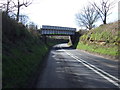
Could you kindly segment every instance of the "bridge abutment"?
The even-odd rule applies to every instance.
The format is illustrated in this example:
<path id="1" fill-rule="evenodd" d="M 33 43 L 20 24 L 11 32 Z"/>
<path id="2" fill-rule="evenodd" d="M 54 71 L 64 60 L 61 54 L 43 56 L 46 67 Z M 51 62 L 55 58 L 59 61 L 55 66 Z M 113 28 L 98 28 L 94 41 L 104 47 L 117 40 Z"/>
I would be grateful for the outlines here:
<path id="1" fill-rule="evenodd" d="M 79 41 L 80 34 L 77 32 L 76 31 L 74 35 L 70 35 L 70 43 L 71 43 L 73 48 L 76 48 Z"/>
<path id="2" fill-rule="evenodd" d="M 47 36 L 46 35 L 42 35 L 43 42 L 47 45 Z"/>

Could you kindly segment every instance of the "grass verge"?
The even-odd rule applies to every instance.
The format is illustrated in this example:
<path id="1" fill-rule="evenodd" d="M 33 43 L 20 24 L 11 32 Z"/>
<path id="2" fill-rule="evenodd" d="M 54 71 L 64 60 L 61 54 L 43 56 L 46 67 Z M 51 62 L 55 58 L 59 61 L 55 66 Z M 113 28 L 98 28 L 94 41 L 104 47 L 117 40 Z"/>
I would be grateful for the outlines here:
<path id="1" fill-rule="evenodd" d="M 77 48 L 80 49 L 88 51 L 97 53 L 105 55 L 116 56 L 118 55 L 118 47 L 117 46 L 111 47 L 106 47 L 108 48 L 104 47 L 101 47 L 103 46 L 89 44 L 85 44 L 81 42 L 79 42 Z"/>
<path id="2" fill-rule="evenodd" d="M 32 44 L 32 45 L 31 47 L 31 43 L 27 43 L 26 45 L 23 43 L 20 44 L 22 45 L 18 45 L 17 48 L 12 46 L 11 48 L 6 46 L 6 48 L 9 48 L 8 51 L 5 51 L 5 47 L 3 47 L 3 58 L 2 56 L 3 62 L 3 66 L 2 64 L 3 70 L 2 76 L 3 80 L 3 88 L 16 88 L 20 87 L 18 88 L 25 87 L 28 83 L 26 82 L 28 82 L 30 77 L 34 74 L 39 66 L 38 66 L 41 62 L 45 54 L 47 53 L 48 49 L 45 45 L 41 45 L 41 46 L 37 44 Z"/>

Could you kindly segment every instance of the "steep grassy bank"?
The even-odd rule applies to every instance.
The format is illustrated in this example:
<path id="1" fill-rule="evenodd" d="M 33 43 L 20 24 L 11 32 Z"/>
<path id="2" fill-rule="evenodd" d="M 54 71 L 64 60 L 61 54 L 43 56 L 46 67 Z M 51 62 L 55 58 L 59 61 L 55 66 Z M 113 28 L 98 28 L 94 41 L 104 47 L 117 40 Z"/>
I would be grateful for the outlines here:
<path id="1" fill-rule="evenodd" d="M 92 30 L 91 30 L 82 36 L 81 35 L 79 43 L 77 47 L 78 49 L 82 49 L 88 51 L 98 53 L 103 55 L 107 55 L 109 56 L 116 57 L 116 59 L 119 54 L 120 36 L 119 38 L 119 36 L 120 30 L 119 32 L 120 28 L 118 25 L 120 24 L 120 21 L 117 22 L 111 23 L 110 24 L 102 25 Z"/>
<path id="2" fill-rule="evenodd" d="M 33 82 L 29 79 L 34 76 L 35 76 L 36 72 L 40 66 L 41 62 L 42 62 L 45 55 L 48 51 L 50 47 L 51 46 L 60 42 L 55 42 L 55 41 L 51 39 L 48 41 L 48 45 L 47 45 L 43 42 L 41 36 L 40 38 L 39 34 L 33 34 L 29 32 L 26 28 L 26 27 L 21 24 L 16 22 L 15 20 L 11 19 L 6 15 L 3 13 L 2 21 L 3 25 L 2 32 L 2 80 L 3 88 L 26 88 L 24 87 L 28 86 L 28 82 Z"/>
<path id="3" fill-rule="evenodd" d="M 3 84 L 3 88 L 10 88 L 25 87 L 27 85 L 27 81 L 28 83 L 30 77 L 36 72 L 36 68 L 40 67 L 38 66 L 44 56 L 48 50 L 48 48 L 39 38 L 39 36 L 36 36 L 29 32 L 28 31 L 22 24 L 19 24 L 4 14 L 2 19 L 3 23 L 2 42 L 2 66 Z"/>

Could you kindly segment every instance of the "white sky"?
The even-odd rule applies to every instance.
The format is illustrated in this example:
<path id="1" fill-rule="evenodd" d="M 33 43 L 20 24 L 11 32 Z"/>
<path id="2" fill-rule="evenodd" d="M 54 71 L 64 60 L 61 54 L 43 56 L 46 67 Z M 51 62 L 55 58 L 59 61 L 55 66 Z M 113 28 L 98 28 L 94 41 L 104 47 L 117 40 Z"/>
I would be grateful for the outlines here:
<path id="1" fill-rule="evenodd" d="M 29 7 L 25 8 L 24 7 L 21 11 L 22 14 L 27 14 L 25 15 L 29 16 L 30 20 L 34 22 L 36 24 L 40 26 L 43 25 L 51 25 L 56 26 L 73 27 L 78 28 L 78 26 L 75 20 L 75 14 L 79 12 L 85 5 L 90 4 L 88 3 L 93 1 L 97 2 L 100 2 L 100 0 L 33 0 L 33 2 Z M 116 21 L 118 18 L 118 3 L 116 3 L 114 8 L 112 9 L 112 13 L 108 18 L 108 22 Z M 99 24 L 102 24 L 102 22 L 99 22 Z M 120 1 L 120 0 L 116 0 L 117 2 Z"/>

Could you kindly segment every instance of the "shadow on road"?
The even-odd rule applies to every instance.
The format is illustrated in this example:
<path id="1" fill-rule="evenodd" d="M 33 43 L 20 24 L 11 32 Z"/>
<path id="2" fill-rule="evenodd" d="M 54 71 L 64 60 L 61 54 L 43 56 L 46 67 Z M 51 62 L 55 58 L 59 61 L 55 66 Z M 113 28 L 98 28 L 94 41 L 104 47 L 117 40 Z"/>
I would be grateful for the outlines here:
<path id="1" fill-rule="evenodd" d="M 51 49 L 56 50 L 65 49 L 69 49 L 70 50 L 75 49 L 71 46 L 67 47 L 61 47 L 55 46 Z"/>
<path id="2" fill-rule="evenodd" d="M 82 88 L 82 90 L 88 88 L 109 88 L 109 89 L 110 90 L 110 88 L 115 88 L 115 89 L 112 90 L 116 90 L 116 88 L 114 85 L 110 83 L 108 83 L 108 81 L 101 77 L 97 74 L 92 71 L 83 64 L 79 62 L 73 58 L 69 55 L 66 54 L 65 50 L 68 52 L 73 53 L 71 54 L 76 55 L 76 52 L 79 58 L 83 58 L 87 61 L 93 61 L 90 57 L 90 56 L 82 52 L 82 53 L 79 52 L 77 53 L 76 50 L 66 44 L 58 44 L 54 46 L 50 52 L 46 57 L 46 60 L 43 60 L 43 62 L 40 68 L 42 69 L 38 70 L 39 72 L 39 77 L 37 81 L 36 79 L 36 86 L 34 87 L 41 88 Z M 101 65 L 98 61 L 98 63 L 92 62 L 98 66 Z M 94 57 L 96 61 L 97 58 Z M 88 56 L 89 58 L 85 58 Z M 98 59 L 99 61 L 102 59 Z M 103 63 L 102 66 L 103 68 Z M 61 49 L 65 49 L 63 50 Z"/>

